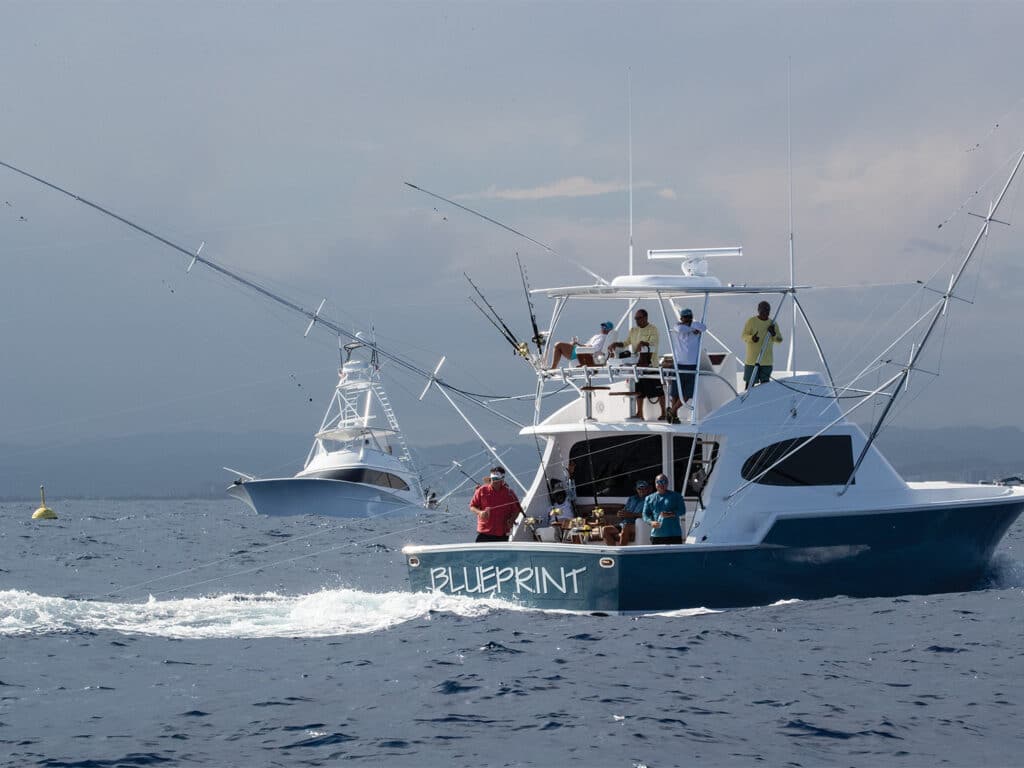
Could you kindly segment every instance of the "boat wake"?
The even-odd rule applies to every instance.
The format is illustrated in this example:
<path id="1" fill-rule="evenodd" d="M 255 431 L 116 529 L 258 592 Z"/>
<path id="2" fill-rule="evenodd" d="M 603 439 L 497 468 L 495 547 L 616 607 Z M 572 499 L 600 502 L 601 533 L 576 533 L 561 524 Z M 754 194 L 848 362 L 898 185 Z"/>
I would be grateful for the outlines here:
<path id="1" fill-rule="evenodd" d="M 1024 562 L 1018 560 L 1007 554 L 997 554 L 992 560 L 979 586 L 983 588 L 1008 589 L 1024 587 Z"/>
<path id="2" fill-rule="evenodd" d="M 433 593 L 391 592 L 375 593 L 349 589 L 326 589 L 312 594 L 289 596 L 269 592 L 262 594 L 232 594 L 161 601 L 151 596 L 146 602 L 137 603 L 96 601 L 48 596 L 17 590 L 0 591 L 0 637 L 106 631 L 180 639 L 314 638 L 372 633 L 440 613 L 473 618 L 505 610 L 558 615 L 579 613 L 562 609 L 540 609 L 499 599 L 462 597 Z M 692 617 L 718 612 L 702 608 L 645 614 L 653 616 Z"/>
<path id="3" fill-rule="evenodd" d="M 158 600 L 152 597 L 141 603 L 107 602 L 61 598 L 14 590 L 0 591 L 0 637 L 65 633 L 106 631 L 182 639 L 323 637 L 370 633 L 440 613 L 469 617 L 481 616 L 497 610 L 517 610 L 516 606 L 506 602 L 424 593 L 396 592 L 374 593 L 348 589 L 332 589 L 304 595 L 288 596 L 274 594 L 228 594 L 210 597 Z"/>

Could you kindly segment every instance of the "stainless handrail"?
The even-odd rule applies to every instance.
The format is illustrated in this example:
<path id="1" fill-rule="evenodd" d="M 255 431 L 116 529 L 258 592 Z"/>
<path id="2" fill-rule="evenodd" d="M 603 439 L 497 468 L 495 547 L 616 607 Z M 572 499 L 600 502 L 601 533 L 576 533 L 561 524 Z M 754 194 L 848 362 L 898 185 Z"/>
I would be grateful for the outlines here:
<path id="1" fill-rule="evenodd" d="M 605 376 L 609 382 L 644 379 L 655 379 L 664 384 L 672 378 L 674 369 L 659 366 L 641 367 L 633 365 L 622 365 L 607 364 L 599 366 L 584 366 L 537 371 L 541 379 L 560 379 L 573 386 L 572 379 L 600 379 Z M 698 377 L 707 376 L 718 379 L 725 383 L 736 396 L 740 395 L 735 385 L 724 376 L 714 371 L 698 370 L 694 372 Z"/>

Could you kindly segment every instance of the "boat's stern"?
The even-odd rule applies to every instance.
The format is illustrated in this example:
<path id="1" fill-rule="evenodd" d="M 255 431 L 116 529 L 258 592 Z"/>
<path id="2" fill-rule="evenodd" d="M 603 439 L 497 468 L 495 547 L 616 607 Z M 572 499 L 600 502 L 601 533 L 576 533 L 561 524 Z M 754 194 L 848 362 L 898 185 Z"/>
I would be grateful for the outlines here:
<path id="1" fill-rule="evenodd" d="M 486 597 L 505 600 L 540 608 L 595 612 L 614 612 L 619 610 L 620 560 L 609 547 L 571 547 L 533 543 L 500 543 L 488 543 L 428 546 L 408 546 L 403 549 L 412 589 L 455 596 Z"/>

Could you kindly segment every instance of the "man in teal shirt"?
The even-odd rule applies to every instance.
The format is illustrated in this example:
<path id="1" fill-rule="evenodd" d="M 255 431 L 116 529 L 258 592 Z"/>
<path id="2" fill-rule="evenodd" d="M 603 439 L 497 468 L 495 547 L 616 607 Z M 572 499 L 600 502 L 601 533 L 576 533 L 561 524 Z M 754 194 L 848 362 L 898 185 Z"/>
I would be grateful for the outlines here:
<path id="1" fill-rule="evenodd" d="M 682 495 L 669 489 L 667 475 L 659 474 L 655 480 L 656 493 L 650 495 L 644 500 L 643 519 L 651 524 L 651 544 L 683 544 L 681 523 L 685 515 L 685 503 Z"/>

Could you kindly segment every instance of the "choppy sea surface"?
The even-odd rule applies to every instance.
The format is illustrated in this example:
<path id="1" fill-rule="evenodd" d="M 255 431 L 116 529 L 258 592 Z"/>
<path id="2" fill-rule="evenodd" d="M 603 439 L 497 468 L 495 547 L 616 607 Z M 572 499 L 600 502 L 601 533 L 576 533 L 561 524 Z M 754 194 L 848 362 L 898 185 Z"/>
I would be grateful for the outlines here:
<path id="1" fill-rule="evenodd" d="M 105 768 L 120 766 L 310 766 L 339 764 L 405 766 L 624 766 L 728 765 L 959 766 L 1024 764 L 1024 622 L 1024 528 L 1018 520 L 978 589 L 965 593 L 878 599 L 830 599 L 724 611 L 603 617 L 525 610 L 508 604 L 408 593 L 401 548 L 405 543 L 468 541 L 472 520 L 461 505 L 415 518 L 364 520 L 259 517 L 235 501 L 79 501 L 53 502 L 60 520 L 32 523 L 33 503 L 0 504 L 0 765 Z"/>

